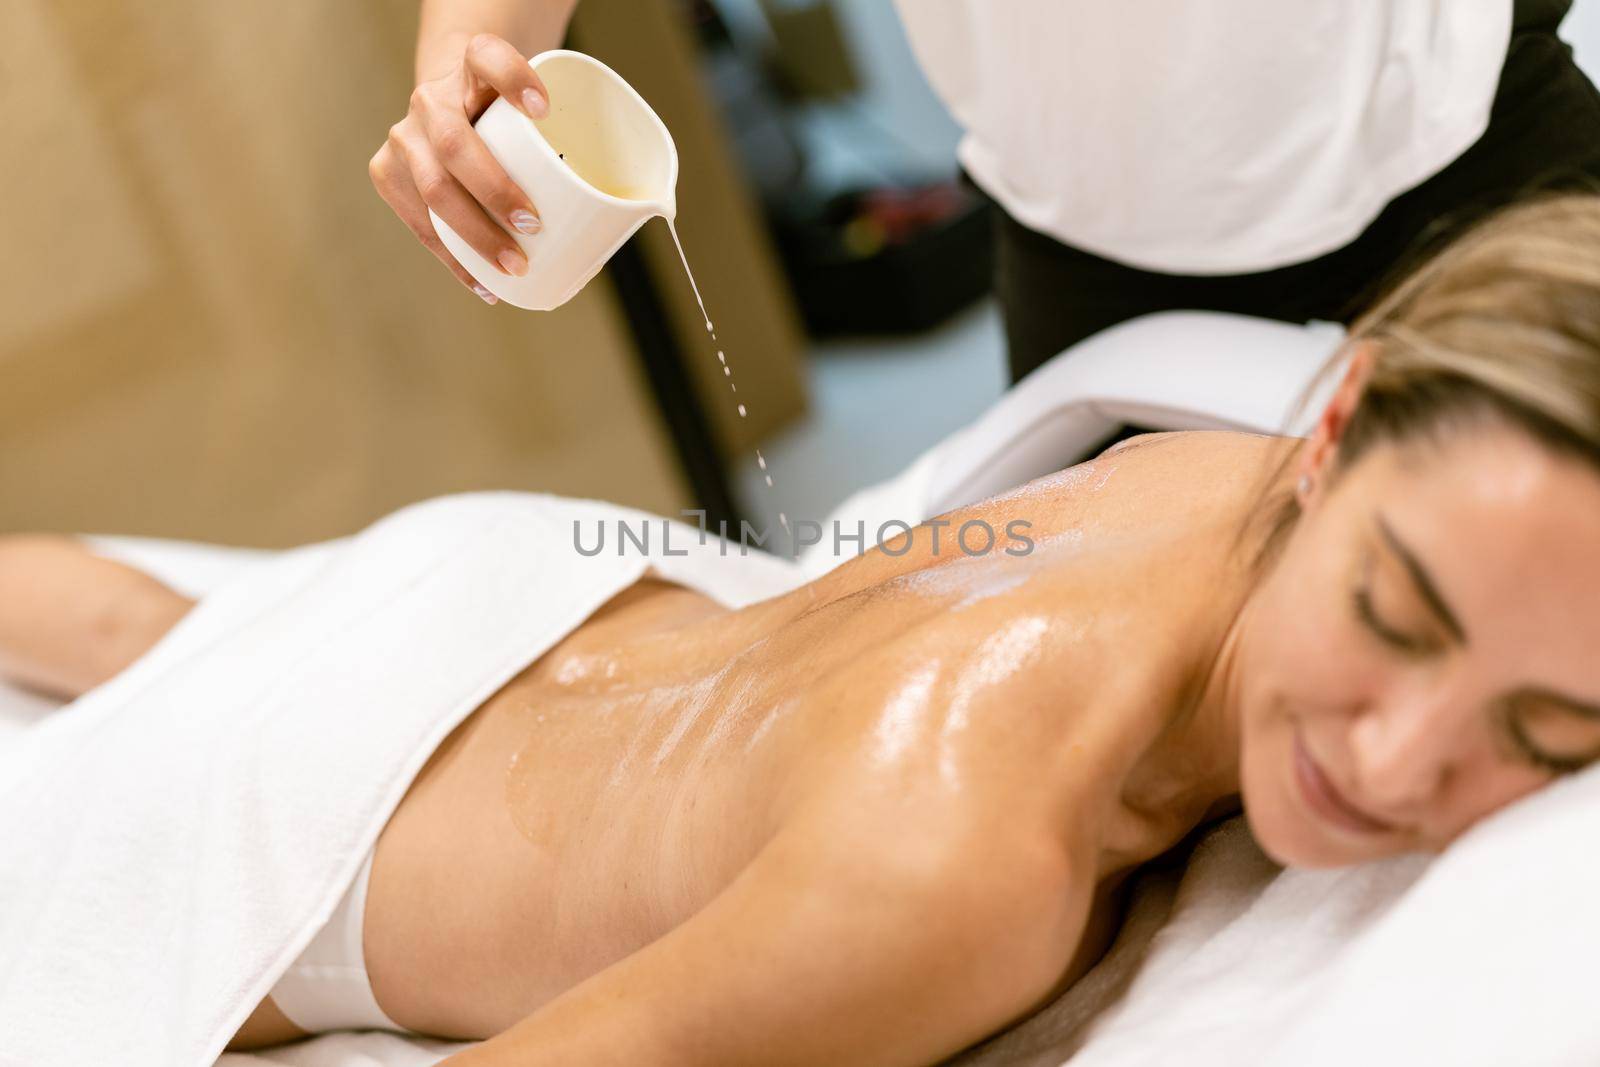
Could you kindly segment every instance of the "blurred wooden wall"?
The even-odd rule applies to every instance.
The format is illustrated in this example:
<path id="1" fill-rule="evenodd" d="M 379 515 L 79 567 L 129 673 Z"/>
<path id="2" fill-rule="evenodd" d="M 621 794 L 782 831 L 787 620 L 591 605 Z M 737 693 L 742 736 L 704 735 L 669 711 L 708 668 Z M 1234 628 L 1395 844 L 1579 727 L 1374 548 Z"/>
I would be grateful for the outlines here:
<path id="1" fill-rule="evenodd" d="M 446 274 L 372 192 L 365 164 L 406 104 L 416 16 L 416 0 L 340 0 L 336 3 L 246 3 L 7 0 L 0 7 L 0 138 L 0 507 L 0 530 L 45 529 L 144 534 L 274 546 L 346 533 L 404 503 L 441 493 L 478 488 L 519 488 L 612 499 L 670 514 L 692 503 L 612 290 L 602 276 L 567 307 L 548 315 L 483 305 Z"/>

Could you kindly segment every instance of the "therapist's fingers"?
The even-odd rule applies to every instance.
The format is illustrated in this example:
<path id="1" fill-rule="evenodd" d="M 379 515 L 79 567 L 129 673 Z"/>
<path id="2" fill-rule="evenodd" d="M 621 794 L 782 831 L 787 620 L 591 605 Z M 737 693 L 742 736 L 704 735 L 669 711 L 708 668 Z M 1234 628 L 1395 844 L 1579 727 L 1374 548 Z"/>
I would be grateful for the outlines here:
<path id="1" fill-rule="evenodd" d="M 392 128 L 389 143 L 405 161 L 417 192 L 425 204 L 483 258 L 506 274 L 520 276 L 527 273 L 527 259 L 508 232 L 488 215 L 479 203 L 450 171 L 423 129 L 407 120 Z"/>
<path id="2" fill-rule="evenodd" d="M 536 233 L 543 227 L 537 211 L 525 193 L 514 183 L 488 149 L 472 125 L 467 114 L 449 94 L 419 94 L 412 113 L 422 126 L 435 158 L 499 226 L 526 234 Z"/>
<path id="3" fill-rule="evenodd" d="M 491 90 L 533 119 L 544 119 L 549 113 L 548 91 L 525 57 L 510 43 L 492 34 L 479 33 L 470 40 L 464 56 L 464 68 L 474 83 L 466 107 L 476 117 L 478 105 L 486 106 L 487 102 L 478 91 L 484 88 Z"/>
<path id="4" fill-rule="evenodd" d="M 420 83 L 412 93 L 407 115 L 389 131 L 389 137 L 369 163 L 369 173 L 381 196 L 427 248 L 468 287 L 489 298 L 441 242 L 428 213 L 430 209 L 483 258 L 507 275 L 525 275 L 530 266 L 513 233 L 534 234 L 543 227 L 537 208 L 503 170 L 471 124 L 497 93 L 533 119 L 549 115 L 549 101 L 544 85 L 513 46 L 494 35 L 480 34 L 467 44 L 460 65 L 444 76 Z"/>
<path id="5" fill-rule="evenodd" d="M 440 260 L 462 284 L 492 306 L 498 300 L 478 283 L 452 255 L 439 238 L 428 215 L 426 206 L 412 180 L 409 168 L 387 142 L 369 161 L 369 174 L 379 195 L 414 234 L 422 244 Z"/>

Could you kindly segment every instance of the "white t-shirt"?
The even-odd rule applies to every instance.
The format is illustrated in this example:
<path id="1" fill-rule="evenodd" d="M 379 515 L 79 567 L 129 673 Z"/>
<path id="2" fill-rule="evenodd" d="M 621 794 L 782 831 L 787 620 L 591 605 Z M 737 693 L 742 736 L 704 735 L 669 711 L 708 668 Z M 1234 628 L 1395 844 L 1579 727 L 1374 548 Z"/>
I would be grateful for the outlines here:
<path id="1" fill-rule="evenodd" d="M 1342 246 L 1359 234 L 1388 201 L 1446 166 L 1484 132 L 1510 35 L 1511 0 L 895 0 L 925 74 L 966 132 L 957 154 L 968 173 L 1020 223 L 1072 245 L 1144 269 L 1190 274 L 1247 273 L 1300 262 Z"/>

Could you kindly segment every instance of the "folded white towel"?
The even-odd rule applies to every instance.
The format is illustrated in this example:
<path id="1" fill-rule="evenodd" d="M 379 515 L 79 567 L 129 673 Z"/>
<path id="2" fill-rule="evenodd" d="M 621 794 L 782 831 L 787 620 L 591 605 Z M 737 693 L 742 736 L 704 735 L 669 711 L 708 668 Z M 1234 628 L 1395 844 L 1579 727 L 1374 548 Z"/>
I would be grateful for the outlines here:
<path id="1" fill-rule="evenodd" d="M 448 497 L 402 510 L 345 542 L 295 550 L 261 562 L 207 598 L 146 657 L 108 684 L 7 740 L 0 756 L 0 1063 L 30 1067 L 205 1067 L 326 919 L 422 763 L 466 714 L 648 568 L 735 607 L 780 592 L 800 580 L 794 564 L 763 553 L 721 555 L 719 543 L 678 522 L 664 547 L 661 519 L 619 506 L 526 494 L 494 493 Z M 650 523 L 652 553 L 616 553 L 617 522 Z M 575 548 L 573 523 L 582 522 L 588 547 L 601 520 L 608 523 L 607 551 L 586 557 Z"/>

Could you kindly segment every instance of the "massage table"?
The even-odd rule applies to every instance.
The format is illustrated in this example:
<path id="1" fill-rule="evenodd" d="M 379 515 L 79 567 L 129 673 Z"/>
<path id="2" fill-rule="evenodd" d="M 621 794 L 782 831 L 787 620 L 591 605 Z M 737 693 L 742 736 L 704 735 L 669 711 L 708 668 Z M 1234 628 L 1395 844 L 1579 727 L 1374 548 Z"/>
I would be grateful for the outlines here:
<path id="1" fill-rule="evenodd" d="M 962 1065 L 1296 1064 L 1346 1063 L 1600 1063 L 1600 1015 L 1590 1003 L 1600 951 L 1596 850 L 1600 781 L 1586 773 L 1497 815 L 1432 864 L 1415 856 L 1338 872 L 1285 872 L 1260 854 L 1240 817 L 1207 829 L 1191 847 L 1143 872 L 1132 885 L 1127 920 L 1107 956 L 1068 993 L 1029 1020 L 956 1059 Z M 928 449 L 901 474 L 841 501 L 828 520 L 872 530 L 890 519 L 914 523 L 1085 459 L 1121 426 L 1303 433 L 1335 377 L 1316 375 L 1342 343 L 1342 330 L 1330 323 L 1298 327 L 1219 314 L 1182 312 L 1150 316 L 1098 334 L 1034 372 L 970 425 Z M 339 1033 L 259 1053 L 223 1055 L 220 1067 L 423 1067 L 463 1046 L 386 1033 Z M 147 570 L 186 594 L 200 596 L 274 553 L 140 538 L 90 536 L 95 550 Z M 0 740 L 51 713 L 52 703 L 0 685 Z M 799 558 L 808 576 L 823 573 L 839 561 L 826 538 Z"/>

